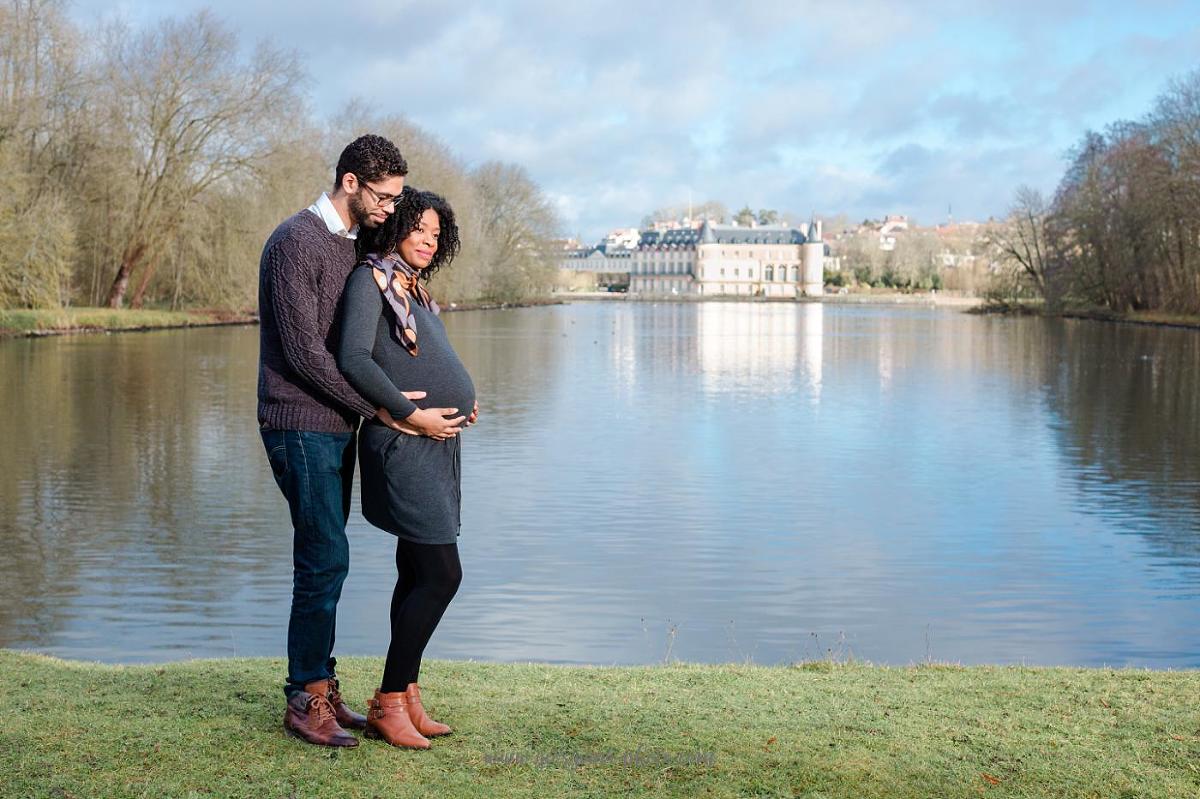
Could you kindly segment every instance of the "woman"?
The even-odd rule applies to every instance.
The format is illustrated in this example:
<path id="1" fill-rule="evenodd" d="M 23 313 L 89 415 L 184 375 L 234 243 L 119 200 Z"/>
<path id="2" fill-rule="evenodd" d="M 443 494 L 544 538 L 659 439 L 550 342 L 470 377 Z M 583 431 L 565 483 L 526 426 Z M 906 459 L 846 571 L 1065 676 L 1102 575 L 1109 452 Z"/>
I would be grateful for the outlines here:
<path id="1" fill-rule="evenodd" d="M 383 739 L 394 746 L 428 749 L 428 737 L 450 733 L 450 727 L 431 720 L 422 708 L 417 680 L 423 650 L 460 584 L 461 570 L 456 541 L 460 525 L 460 429 L 474 419 L 474 384 L 450 344 L 437 305 L 421 283 L 452 261 L 460 246 L 453 210 L 439 195 L 405 188 L 388 222 L 361 244 L 369 253 L 349 276 L 343 298 L 338 364 L 352 386 L 370 402 L 384 408 L 416 434 L 399 433 L 376 419 L 364 424 L 359 439 L 363 514 L 370 523 L 396 536 L 397 581 L 391 603 L 391 639 L 380 687 L 368 704 L 367 737 Z M 398 386 L 420 388 L 427 393 L 419 406 L 404 396 Z"/>

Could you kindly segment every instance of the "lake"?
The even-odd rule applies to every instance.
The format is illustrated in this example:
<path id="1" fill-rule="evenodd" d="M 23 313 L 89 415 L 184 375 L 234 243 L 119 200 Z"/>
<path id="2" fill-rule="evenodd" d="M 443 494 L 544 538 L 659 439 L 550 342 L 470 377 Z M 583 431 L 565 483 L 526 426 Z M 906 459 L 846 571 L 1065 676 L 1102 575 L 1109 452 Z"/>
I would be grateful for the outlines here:
<path id="1" fill-rule="evenodd" d="M 478 387 L 480 422 L 463 434 L 463 583 L 426 652 L 427 657 L 607 664 L 659 663 L 668 660 L 777 664 L 825 657 L 902 664 L 925 661 L 1200 668 L 1200 332 L 1081 321 L 977 316 L 937 308 L 757 303 L 585 302 L 558 306 L 445 314 L 446 327 Z M 254 421 L 258 329 L 231 327 L 0 341 L 0 574 L 0 644 L 74 658 L 119 662 L 284 654 L 291 581 L 291 533 L 286 506 L 271 477 Z M 337 654 L 385 654 L 395 539 L 362 521 L 356 500 L 350 524 L 351 570 L 339 609 Z"/>

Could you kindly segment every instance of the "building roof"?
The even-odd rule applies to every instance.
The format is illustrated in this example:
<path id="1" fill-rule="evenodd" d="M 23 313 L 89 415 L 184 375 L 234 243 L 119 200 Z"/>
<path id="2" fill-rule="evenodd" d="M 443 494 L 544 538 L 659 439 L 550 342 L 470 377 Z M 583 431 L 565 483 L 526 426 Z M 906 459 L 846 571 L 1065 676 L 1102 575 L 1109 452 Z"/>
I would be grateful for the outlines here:
<path id="1" fill-rule="evenodd" d="M 743 227 L 739 226 L 717 225 L 706 222 L 700 230 L 700 243 L 757 244 L 803 244 L 806 240 L 804 233 L 796 228 L 776 226 Z"/>
<path id="2" fill-rule="evenodd" d="M 816 242 L 821 240 L 819 227 L 814 217 L 810 217 L 810 221 L 807 230 L 810 235 L 808 236 L 808 240 Z"/>
<path id="3" fill-rule="evenodd" d="M 608 246 L 605 242 L 598 245 L 578 247 L 564 250 L 563 257 L 570 259 L 585 259 L 593 257 L 614 258 L 632 258 L 633 249 L 619 246 Z"/>
<path id="4" fill-rule="evenodd" d="M 643 231 L 639 241 L 639 248 L 660 247 L 685 247 L 690 248 L 695 247 L 700 237 L 700 232 L 695 229 L 674 229 L 661 231 L 653 230 Z"/>

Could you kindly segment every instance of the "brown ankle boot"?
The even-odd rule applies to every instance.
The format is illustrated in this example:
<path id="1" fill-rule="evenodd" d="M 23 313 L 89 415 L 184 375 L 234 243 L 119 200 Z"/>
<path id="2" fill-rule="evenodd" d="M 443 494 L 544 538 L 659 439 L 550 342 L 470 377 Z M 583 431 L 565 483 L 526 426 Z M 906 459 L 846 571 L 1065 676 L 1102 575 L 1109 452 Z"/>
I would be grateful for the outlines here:
<path id="1" fill-rule="evenodd" d="M 340 686 L 337 678 L 330 678 L 327 698 L 335 713 L 335 717 L 340 726 L 346 729 L 366 729 L 366 717 L 353 711 L 344 701 L 340 693 Z"/>
<path id="2" fill-rule="evenodd" d="M 407 709 L 414 726 L 424 736 L 431 737 L 448 734 L 453 731 L 448 725 L 433 720 L 426 714 L 421 701 L 419 686 L 415 682 L 408 685 L 405 692 L 407 699 Z"/>
<path id="3" fill-rule="evenodd" d="M 305 691 L 296 693 L 289 700 L 284 719 L 284 727 L 287 734 L 317 745 L 336 747 L 353 747 L 358 745 L 358 740 L 343 729 L 337 722 L 334 710 L 327 697 L 328 689 L 328 681 L 322 680 L 305 685 Z"/>
<path id="4" fill-rule="evenodd" d="M 414 726 L 407 710 L 407 695 L 403 692 L 382 693 L 376 689 L 374 696 L 368 703 L 367 724 L 365 732 L 366 738 L 381 739 L 394 746 L 418 749 L 429 749 L 430 743 Z"/>

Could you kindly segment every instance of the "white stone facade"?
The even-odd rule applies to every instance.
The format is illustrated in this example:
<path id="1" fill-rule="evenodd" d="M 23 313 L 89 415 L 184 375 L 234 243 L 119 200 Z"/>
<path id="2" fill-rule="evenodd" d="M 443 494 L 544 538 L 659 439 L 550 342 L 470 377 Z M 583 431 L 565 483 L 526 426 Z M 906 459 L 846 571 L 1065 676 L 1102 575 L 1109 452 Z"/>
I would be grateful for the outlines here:
<path id="1" fill-rule="evenodd" d="M 643 231 L 637 248 L 633 252 L 630 274 L 630 293 L 671 296 L 696 293 L 694 277 L 697 253 L 696 247 L 700 232 L 694 228 L 662 231 Z"/>
<path id="2" fill-rule="evenodd" d="M 815 234 L 811 242 L 800 229 L 776 226 L 748 228 L 705 223 L 699 230 L 645 232 L 633 257 L 630 287 L 632 293 L 659 295 L 693 294 L 703 296 L 756 296 L 788 298 L 823 294 L 823 268 L 824 246 L 820 239 L 819 225 L 811 228 Z"/>

